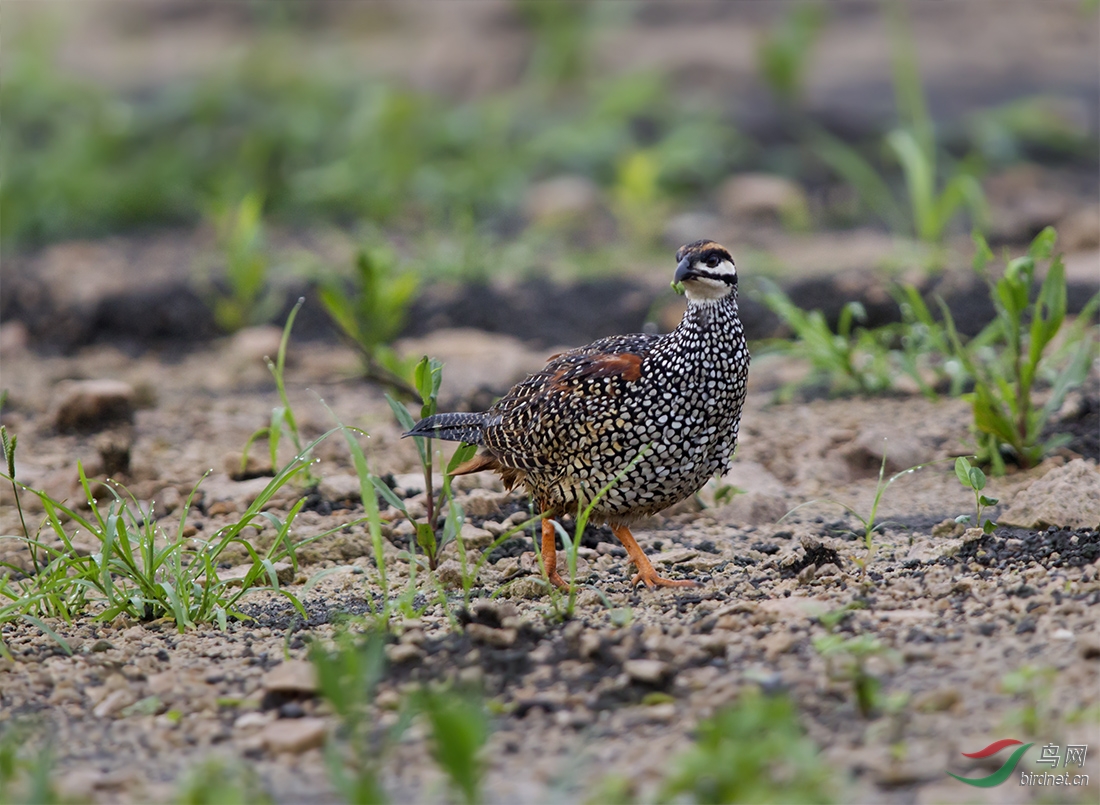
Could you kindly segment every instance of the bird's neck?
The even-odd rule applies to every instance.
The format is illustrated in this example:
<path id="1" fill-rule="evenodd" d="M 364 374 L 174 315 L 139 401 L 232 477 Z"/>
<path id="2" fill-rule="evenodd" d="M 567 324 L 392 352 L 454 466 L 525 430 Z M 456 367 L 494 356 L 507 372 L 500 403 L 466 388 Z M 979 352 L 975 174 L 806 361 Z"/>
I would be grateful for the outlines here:
<path id="1" fill-rule="evenodd" d="M 719 298 L 689 298 L 688 306 L 678 329 L 739 330 L 738 310 L 736 290 L 731 292 Z"/>

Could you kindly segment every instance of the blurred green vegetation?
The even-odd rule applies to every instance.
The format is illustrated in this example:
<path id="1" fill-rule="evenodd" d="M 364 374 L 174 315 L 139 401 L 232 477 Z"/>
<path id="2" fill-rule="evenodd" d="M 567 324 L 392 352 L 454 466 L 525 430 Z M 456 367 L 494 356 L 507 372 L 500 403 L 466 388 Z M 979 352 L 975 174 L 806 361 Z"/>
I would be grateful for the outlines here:
<path id="1" fill-rule="evenodd" d="M 679 91 L 657 72 L 600 75 L 593 58 L 598 26 L 632 14 L 620 4 L 514 0 L 515 17 L 531 36 L 530 54 L 521 76 L 513 87 L 463 102 L 416 90 L 390 79 L 370 78 L 338 59 L 298 60 L 302 21 L 274 11 L 256 15 L 240 58 L 229 67 L 134 92 L 111 89 L 56 66 L 61 29 L 46 18 L 9 36 L 0 84 L 0 246 L 6 254 L 63 238 L 103 235 L 147 225 L 193 224 L 206 211 L 228 208 L 247 197 L 263 199 L 261 216 L 292 227 L 324 224 L 415 236 L 423 258 L 442 258 L 443 270 L 481 279 L 492 271 L 486 261 L 504 257 L 497 244 L 541 236 L 536 227 L 523 231 L 520 212 L 525 191 L 541 179 L 568 174 L 590 179 L 607 200 L 620 240 L 644 251 L 653 245 L 670 213 L 705 203 L 711 192 L 734 170 L 775 170 L 810 185 L 840 181 L 856 188 L 866 220 L 878 219 L 896 232 L 939 243 L 961 211 L 977 222 L 985 215 L 976 178 L 991 166 L 1018 160 L 1034 147 L 1074 156 L 1093 153 L 1053 99 L 1030 98 L 975 113 L 955 124 L 949 151 L 932 131 L 906 20 L 894 4 L 884 7 L 893 24 L 898 125 L 863 142 L 843 141 L 815 124 L 801 106 L 815 43 L 830 20 L 822 3 L 796 3 L 760 37 L 755 58 L 762 81 L 782 107 L 795 144 L 755 142 L 733 126 L 728 102 Z"/>
<path id="2" fill-rule="evenodd" d="M 715 117 L 683 115 L 664 83 L 652 74 L 587 81 L 569 95 L 549 95 L 530 83 L 515 91 L 461 103 L 332 68 L 303 69 L 285 56 L 286 40 L 276 32 L 259 36 L 237 65 L 192 82 L 180 82 L 137 97 L 126 96 L 55 68 L 55 37 L 43 27 L 14 42 L 0 86 L 0 166 L 4 179 L 0 194 L 0 238 L 5 252 L 63 238 L 104 234 L 140 225 L 194 222 L 205 208 L 230 203 L 251 194 L 264 199 L 264 213 L 292 223 L 324 220 L 341 226 L 366 222 L 398 229 L 453 228 L 471 218 L 503 226 L 519 204 L 524 187 L 539 178 L 565 172 L 583 174 L 608 187 L 619 181 L 624 161 L 643 149 L 659 192 L 675 197 L 712 185 L 728 172 L 739 153 L 735 131 Z"/>

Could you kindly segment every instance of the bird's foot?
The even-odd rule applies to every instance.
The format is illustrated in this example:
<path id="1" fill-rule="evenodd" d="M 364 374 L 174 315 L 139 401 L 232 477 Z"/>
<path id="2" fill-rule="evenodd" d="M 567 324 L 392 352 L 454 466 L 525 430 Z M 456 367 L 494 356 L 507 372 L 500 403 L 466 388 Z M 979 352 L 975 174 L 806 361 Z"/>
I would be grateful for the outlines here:
<path id="1" fill-rule="evenodd" d="M 559 589 L 568 590 L 569 585 L 556 570 L 554 570 L 547 575 L 548 581 Z"/>
<path id="2" fill-rule="evenodd" d="M 675 580 L 669 579 L 659 576 L 650 565 L 648 568 L 637 573 L 632 579 L 631 584 L 636 587 L 640 583 L 644 583 L 647 588 L 652 589 L 659 587 L 670 587 L 691 588 L 700 586 L 697 582 L 690 580 Z"/>
<path id="3" fill-rule="evenodd" d="M 689 580 L 673 580 L 664 578 L 658 575 L 652 564 L 624 524 L 612 525 L 612 531 L 624 546 L 627 552 L 629 560 L 636 568 L 638 572 L 632 579 L 632 586 L 636 586 L 640 583 L 644 583 L 648 589 L 659 587 L 695 587 L 699 586 L 696 582 Z"/>

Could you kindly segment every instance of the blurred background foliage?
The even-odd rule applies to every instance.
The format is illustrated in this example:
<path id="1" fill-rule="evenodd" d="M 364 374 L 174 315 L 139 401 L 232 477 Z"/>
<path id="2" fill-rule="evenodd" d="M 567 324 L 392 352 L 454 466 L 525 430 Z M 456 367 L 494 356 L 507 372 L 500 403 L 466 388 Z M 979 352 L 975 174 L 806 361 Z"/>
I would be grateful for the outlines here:
<path id="1" fill-rule="evenodd" d="M 236 55 L 200 73 L 122 89 L 59 67 L 66 22 L 52 3 L 17 20 L 6 38 L 0 87 L 0 243 L 6 254 L 66 238 L 98 236 L 150 225 L 194 224 L 209 209 L 238 203 L 248 195 L 263 199 L 263 215 L 284 224 L 382 228 L 390 234 L 444 233 L 459 239 L 513 240 L 524 231 L 524 192 L 550 176 L 584 177 L 607 195 L 621 239 L 646 249 L 670 212 L 700 206 L 732 172 L 752 169 L 783 174 L 810 187 L 837 183 L 854 187 L 861 211 L 851 220 L 824 213 L 803 226 L 875 222 L 931 242 L 983 221 L 977 180 L 985 170 L 1039 153 L 1096 166 L 1094 135 L 1060 113 L 1057 97 L 1021 97 L 994 108 L 975 109 L 957 118 L 938 136 L 928 115 L 905 16 L 899 5 L 885 4 L 881 13 L 892 17 L 897 126 L 855 138 L 828 129 L 803 105 L 817 43 L 831 25 L 829 4 L 814 2 L 756 4 L 771 10 L 756 39 L 755 59 L 764 112 L 778 106 L 780 124 L 762 141 L 735 124 L 735 99 L 694 90 L 655 61 L 653 68 L 609 71 L 600 66 L 599 33 L 654 11 L 646 3 L 514 1 L 502 5 L 500 26 L 523 29 L 528 47 L 514 82 L 466 97 L 453 97 L 334 58 L 311 57 L 300 45 L 320 27 L 340 28 L 339 8 L 289 2 L 241 3 L 235 11 Z M 377 4 L 373 36 L 385 36 L 388 4 Z M 1081 4 L 1082 23 L 1095 12 Z"/>

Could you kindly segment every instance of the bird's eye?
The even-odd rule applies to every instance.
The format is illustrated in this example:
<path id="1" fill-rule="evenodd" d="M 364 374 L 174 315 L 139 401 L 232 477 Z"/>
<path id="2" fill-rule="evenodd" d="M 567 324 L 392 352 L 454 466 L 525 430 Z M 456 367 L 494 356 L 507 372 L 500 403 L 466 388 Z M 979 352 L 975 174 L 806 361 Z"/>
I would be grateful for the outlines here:
<path id="1" fill-rule="evenodd" d="M 705 262 L 706 266 L 710 268 L 714 268 L 718 266 L 720 261 L 719 257 L 716 255 L 711 255 L 706 258 Z"/>

